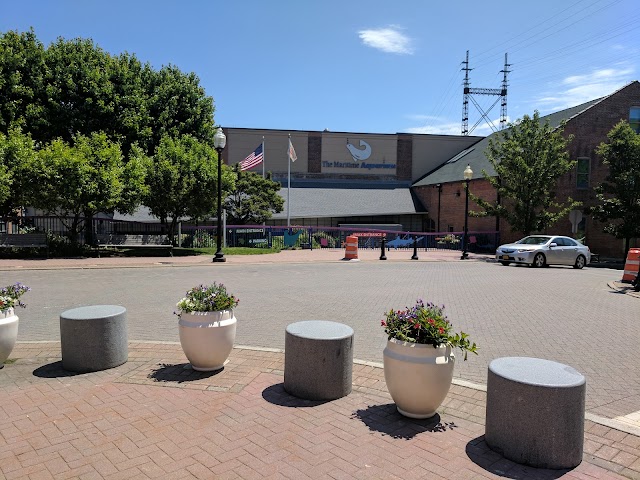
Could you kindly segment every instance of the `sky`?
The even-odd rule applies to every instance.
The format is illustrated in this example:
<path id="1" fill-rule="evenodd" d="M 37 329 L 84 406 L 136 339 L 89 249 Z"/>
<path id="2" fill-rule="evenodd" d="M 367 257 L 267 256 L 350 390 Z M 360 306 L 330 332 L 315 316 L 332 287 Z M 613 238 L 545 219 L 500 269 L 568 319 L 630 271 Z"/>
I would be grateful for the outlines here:
<path id="1" fill-rule="evenodd" d="M 47 45 L 59 38 L 88 38 L 113 55 L 126 51 L 157 68 L 171 63 L 185 72 L 195 72 L 207 94 L 215 100 L 214 122 L 222 127 L 367 133 L 423 133 L 457 135 L 461 133 L 464 71 L 463 62 L 468 49 L 471 88 L 501 88 L 506 53 L 509 65 L 507 105 L 508 121 L 514 121 L 537 110 L 543 115 L 604 96 L 640 77 L 640 3 L 636 0 L 556 0 L 516 1 L 340 0 L 181 0 L 1 0 L 0 32 L 33 28 L 39 40 Z M 500 115 L 500 97 L 475 95 L 469 106 L 469 125 L 472 135 L 488 135 L 493 131 L 472 101 L 476 101 L 497 128 Z"/>

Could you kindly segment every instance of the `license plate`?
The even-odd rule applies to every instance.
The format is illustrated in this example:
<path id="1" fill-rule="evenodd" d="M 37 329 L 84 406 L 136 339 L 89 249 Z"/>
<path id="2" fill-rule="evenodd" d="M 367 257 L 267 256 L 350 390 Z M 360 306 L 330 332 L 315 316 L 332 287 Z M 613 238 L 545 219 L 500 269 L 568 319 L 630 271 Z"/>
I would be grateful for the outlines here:
<path id="1" fill-rule="evenodd" d="M 502 257 L 504 260 L 508 260 L 509 259 L 509 255 L 503 255 Z"/>

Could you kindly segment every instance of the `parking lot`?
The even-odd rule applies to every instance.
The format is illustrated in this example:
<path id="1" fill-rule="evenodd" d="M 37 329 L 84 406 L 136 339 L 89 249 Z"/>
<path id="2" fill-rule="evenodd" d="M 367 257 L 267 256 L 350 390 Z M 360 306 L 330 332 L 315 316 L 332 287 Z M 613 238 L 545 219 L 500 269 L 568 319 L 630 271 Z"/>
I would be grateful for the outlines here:
<path id="1" fill-rule="evenodd" d="M 532 356 L 553 360 L 573 366 L 587 376 L 587 412 L 609 418 L 627 417 L 640 409 L 640 299 L 611 291 L 606 282 L 619 279 L 621 271 L 607 269 L 558 267 L 538 269 L 501 265 L 485 261 L 377 262 L 359 262 L 267 263 L 121 268 L 18 270 L 0 272 L 4 284 L 19 280 L 33 288 L 25 297 L 29 308 L 20 311 L 19 341 L 59 340 L 58 314 L 70 307 L 93 304 L 120 304 L 128 308 L 129 340 L 178 342 L 175 304 L 190 286 L 221 280 L 241 301 L 236 313 L 239 322 L 236 344 L 277 348 L 284 348 L 284 332 L 287 324 L 304 319 L 327 319 L 349 324 L 355 331 L 355 358 L 380 363 L 386 339 L 379 323 L 385 311 L 409 306 L 418 298 L 444 305 L 455 328 L 465 330 L 479 346 L 479 354 L 456 366 L 455 377 L 481 384 L 486 383 L 487 364 L 494 358 L 506 356 Z"/>

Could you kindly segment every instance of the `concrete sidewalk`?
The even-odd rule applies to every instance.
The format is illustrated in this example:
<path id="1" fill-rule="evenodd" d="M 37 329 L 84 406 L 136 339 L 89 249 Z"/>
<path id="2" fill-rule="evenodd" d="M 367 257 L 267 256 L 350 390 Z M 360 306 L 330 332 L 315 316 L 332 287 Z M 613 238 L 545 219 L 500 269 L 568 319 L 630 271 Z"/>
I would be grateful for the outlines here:
<path id="1" fill-rule="evenodd" d="M 11 357 L 18 360 L 0 370 L 0 477 L 8 479 L 29 478 L 104 478 L 108 479 L 155 478 L 243 479 L 262 478 L 460 479 L 477 478 L 640 478 L 640 437 L 585 421 L 585 459 L 576 469 L 559 471 L 535 469 L 510 462 L 489 450 L 483 439 L 485 392 L 455 383 L 438 415 L 430 420 L 414 420 L 399 416 L 386 390 L 381 367 L 356 362 L 353 373 L 353 393 L 333 402 L 309 402 L 290 396 L 283 389 L 283 352 L 235 347 L 225 368 L 217 373 L 199 373 L 188 368 L 180 345 L 167 343 L 129 343 L 129 361 L 120 367 L 90 374 L 72 374 L 61 369 L 60 345 L 56 342 L 18 343 Z"/>
<path id="2" fill-rule="evenodd" d="M 27 269 L 91 268 L 169 266 L 212 265 L 212 256 L 136 257 L 65 258 L 0 259 L 0 270 Z M 255 255 L 226 255 L 226 262 L 215 264 L 221 266 L 239 264 L 292 263 L 323 262 L 344 262 L 344 250 L 336 249 L 316 249 L 312 250 L 284 250 L 278 253 Z M 387 261 L 392 262 L 400 261 L 413 262 L 448 261 L 460 261 L 461 252 L 453 250 L 418 251 L 418 260 L 411 260 L 413 249 L 393 249 L 386 252 Z M 380 249 L 359 249 L 358 254 L 358 261 L 380 261 Z M 478 254 L 469 253 L 469 260 L 482 261 L 493 260 L 494 255 Z"/>

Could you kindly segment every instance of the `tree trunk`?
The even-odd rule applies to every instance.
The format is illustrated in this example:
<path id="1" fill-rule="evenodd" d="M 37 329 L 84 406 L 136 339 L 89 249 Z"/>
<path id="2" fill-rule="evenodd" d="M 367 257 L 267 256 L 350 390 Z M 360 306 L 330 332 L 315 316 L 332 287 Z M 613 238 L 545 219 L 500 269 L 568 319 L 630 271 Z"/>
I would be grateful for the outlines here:
<path id="1" fill-rule="evenodd" d="M 631 238 L 630 237 L 626 237 L 625 240 L 625 247 L 624 258 L 626 259 L 627 256 L 630 248 L 630 242 Z"/>
<path id="2" fill-rule="evenodd" d="M 172 217 L 171 222 L 168 227 L 168 237 L 172 244 L 174 243 L 175 231 L 178 219 L 177 217 Z"/>
<path id="3" fill-rule="evenodd" d="M 75 213 L 73 218 L 71 227 L 69 230 L 69 237 L 71 244 L 76 245 L 78 245 L 78 241 L 79 233 L 78 227 L 80 220 L 80 215 L 79 213 Z"/>
<path id="4" fill-rule="evenodd" d="M 89 211 L 84 211 L 85 223 L 85 245 L 94 246 L 96 242 L 95 232 L 93 225 L 93 212 Z"/>

